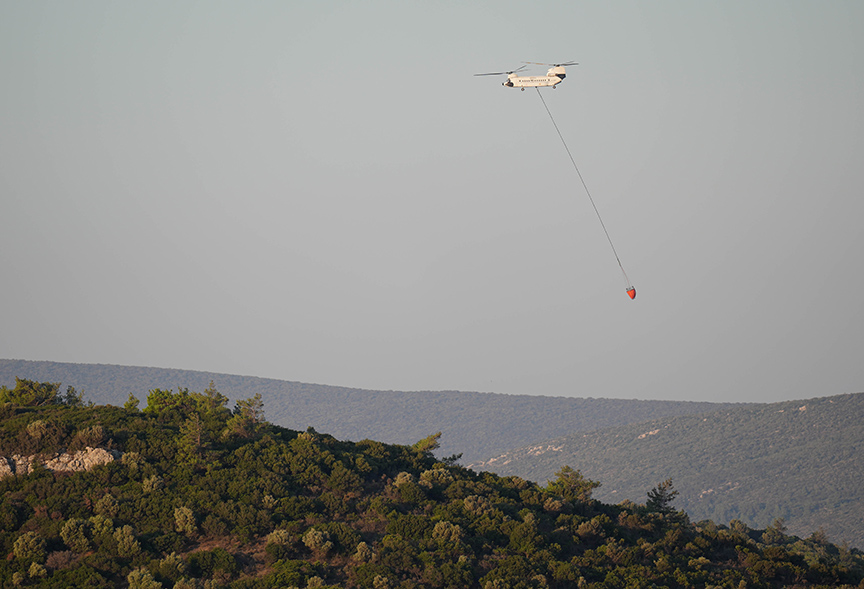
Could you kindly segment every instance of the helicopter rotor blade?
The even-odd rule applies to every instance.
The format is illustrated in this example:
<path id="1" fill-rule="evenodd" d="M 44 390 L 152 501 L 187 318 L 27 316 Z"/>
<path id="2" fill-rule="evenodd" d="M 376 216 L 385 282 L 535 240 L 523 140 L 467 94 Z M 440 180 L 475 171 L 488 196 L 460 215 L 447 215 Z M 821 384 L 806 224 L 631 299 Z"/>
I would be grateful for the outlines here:
<path id="1" fill-rule="evenodd" d="M 509 75 L 523 70 L 526 66 L 524 65 L 514 70 L 502 72 L 482 73 L 473 75 L 477 76 L 501 75 Z"/>
<path id="2" fill-rule="evenodd" d="M 578 65 L 578 62 L 572 61 L 561 63 L 552 63 L 530 62 L 523 62 L 523 63 L 536 65 L 553 66 L 551 67 L 567 66 Z"/>

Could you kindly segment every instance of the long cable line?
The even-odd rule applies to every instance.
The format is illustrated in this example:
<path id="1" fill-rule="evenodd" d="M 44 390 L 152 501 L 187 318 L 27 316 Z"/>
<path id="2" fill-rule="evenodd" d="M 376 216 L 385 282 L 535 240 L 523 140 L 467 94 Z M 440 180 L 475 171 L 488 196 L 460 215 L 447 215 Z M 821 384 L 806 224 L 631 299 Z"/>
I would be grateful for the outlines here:
<path id="1" fill-rule="evenodd" d="M 635 298 L 635 289 L 630 282 L 621 262 L 610 236 L 592 196 L 561 132 L 538 87 L 535 88 L 561 140 L 577 174 L 594 209 L 598 219 L 603 229 L 627 285 L 627 290 L 628 294 L 631 298 Z"/>

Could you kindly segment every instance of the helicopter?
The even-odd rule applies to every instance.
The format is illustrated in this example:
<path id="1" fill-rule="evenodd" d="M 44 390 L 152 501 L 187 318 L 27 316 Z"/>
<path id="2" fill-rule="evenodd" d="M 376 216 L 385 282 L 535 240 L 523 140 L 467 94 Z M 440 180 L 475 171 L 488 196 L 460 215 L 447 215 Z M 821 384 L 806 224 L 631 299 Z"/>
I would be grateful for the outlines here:
<path id="1" fill-rule="evenodd" d="M 526 87 L 544 87 L 551 86 L 553 89 L 566 77 L 565 66 L 579 65 L 575 62 L 571 61 L 566 63 L 553 64 L 533 62 L 522 62 L 526 64 L 551 66 L 547 72 L 546 76 L 519 76 L 515 74 L 523 70 L 528 66 L 524 65 L 514 70 L 503 72 L 498 72 L 475 74 L 475 76 L 504 75 L 508 76 L 507 81 L 502 83 L 503 86 L 510 87 L 517 87 L 524 91 Z"/>

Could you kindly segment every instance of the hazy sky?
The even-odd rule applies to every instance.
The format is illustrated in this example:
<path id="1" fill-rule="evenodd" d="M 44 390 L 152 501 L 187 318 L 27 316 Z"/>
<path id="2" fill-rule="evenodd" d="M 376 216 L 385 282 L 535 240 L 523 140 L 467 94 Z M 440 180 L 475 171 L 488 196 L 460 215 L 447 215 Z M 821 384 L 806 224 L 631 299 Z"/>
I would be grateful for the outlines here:
<path id="1" fill-rule="evenodd" d="M 864 2 L 852 1 L 599 2 L 20 2 L 0 0 L 0 266 L 0 358 L 194 369 L 372 389 L 485 391 L 543 395 L 726 401 L 773 401 L 864 391 L 864 165 Z M 582 173 L 639 296 L 632 301 L 599 222 L 536 91 L 503 88 L 501 79 L 473 73 L 514 69 L 523 61 L 578 61 L 558 88 L 543 94 Z"/>

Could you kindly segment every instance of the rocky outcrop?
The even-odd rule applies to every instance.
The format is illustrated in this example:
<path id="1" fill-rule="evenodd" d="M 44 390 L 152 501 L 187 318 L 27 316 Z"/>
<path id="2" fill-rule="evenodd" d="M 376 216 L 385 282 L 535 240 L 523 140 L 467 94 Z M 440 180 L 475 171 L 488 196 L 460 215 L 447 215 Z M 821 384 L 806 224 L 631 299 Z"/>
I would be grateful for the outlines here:
<path id="1" fill-rule="evenodd" d="M 26 475 L 32 471 L 32 464 L 36 457 L 29 457 L 18 455 L 13 455 L 10 460 L 10 465 L 14 474 Z"/>
<path id="2" fill-rule="evenodd" d="M 5 457 L 0 456 L 0 479 L 4 478 L 8 476 L 14 475 L 15 471 L 13 466 L 11 462 Z"/>
<path id="3" fill-rule="evenodd" d="M 9 458 L 0 456 L 0 478 L 15 475 L 25 475 L 30 473 L 35 463 L 41 463 L 46 469 L 58 472 L 77 472 L 88 471 L 99 465 L 109 463 L 120 458 L 121 453 L 115 450 L 88 447 L 83 450 L 72 453 L 56 453 L 52 458 L 45 460 L 37 456 L 26 456 L 14 455 Z"/>

